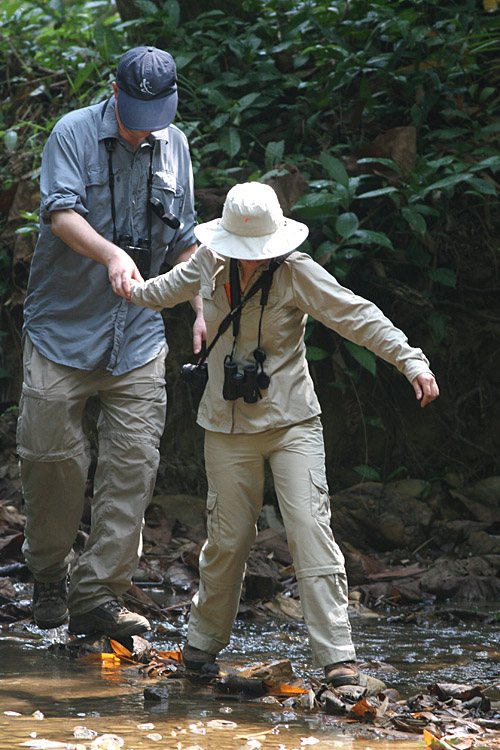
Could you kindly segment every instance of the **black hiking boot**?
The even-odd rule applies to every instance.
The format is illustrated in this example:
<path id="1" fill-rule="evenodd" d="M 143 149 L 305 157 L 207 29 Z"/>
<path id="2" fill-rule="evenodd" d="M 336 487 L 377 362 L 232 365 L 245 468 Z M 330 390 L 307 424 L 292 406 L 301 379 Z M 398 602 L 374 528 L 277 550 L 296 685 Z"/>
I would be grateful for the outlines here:
<path id="1" fill-rule="evenodd" d="M 54 582 L 42 582 L 35 580 L 33 594 L 33 618 L 37 626 L 42 629 L 50 629 L 58 627 L 65 623 L 68 617 L 67 600 L 67 579 L 66 576 L 63 580 Z"/>
<path id="2" fill-rule="evenodd" d="M 115 638 L 137 635 L 150 630 L 150 623 L 144 616 L 130 611 L 118 600 L 110 600 L 86 613 L 78 615 L 70 615 L 68 630 L 74 634 L 84 635 L 94 633 L 100 633 Z"/>

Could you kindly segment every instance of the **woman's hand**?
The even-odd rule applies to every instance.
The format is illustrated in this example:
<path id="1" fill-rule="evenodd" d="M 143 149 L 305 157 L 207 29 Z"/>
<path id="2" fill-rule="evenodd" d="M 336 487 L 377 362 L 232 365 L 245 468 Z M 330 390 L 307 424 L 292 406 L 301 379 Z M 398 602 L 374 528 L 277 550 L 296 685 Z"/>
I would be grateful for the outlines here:
<path id="1" fill-rule="evenodd" d="M 424 372 L 419 375 L 411 382 L 414 389 L 417 399 L 421 401 L 421 407 L 425 407 L 429 403 L 436 399 L 439 395 L 439 389 L 437 383 L 433 374 L 429 372 Z"/>

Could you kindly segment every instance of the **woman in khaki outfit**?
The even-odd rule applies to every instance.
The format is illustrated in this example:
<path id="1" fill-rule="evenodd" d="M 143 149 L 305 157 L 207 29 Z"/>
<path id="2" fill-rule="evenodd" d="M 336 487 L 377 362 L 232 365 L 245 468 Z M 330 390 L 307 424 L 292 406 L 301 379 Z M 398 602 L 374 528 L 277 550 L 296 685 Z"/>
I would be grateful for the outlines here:
<path id="1" fill-rule="evenodd" d="M 374 304 L 352 293 L 307 254 L 293 252 L 305 239 L 309 230 L 303 224 L 284 218 L 275 192 L 270 186 L 255 182 L 233 186 L 226 197 L 222 218 L 194 227 L 201 246 L 187 263 L 180 264 L 168 273 L 140 284 L 132 281 L 131 301 L 154 310 L 173 306 L 201 293 L 209 342 L 217 338 L 208 358 L 208 379 L 199 407 L 197 422 L 205 429 L 205 458 L 208 481 L 208 538 L 200 554 L 200 588 L 192 603 L 184 661 L 189 668 L 201 670 L 228 644 L 238 606 L 247 557 L 256 535 L 256 523 L 262 504 L 265 459 L 269 463 L 293 561 L 315 666 L 324 668 L 325 679 L 333 685 L 366 683 L 366 676 L 358 672 L 347 612 L 347 584 L 343 558 L 330 529 L 330 511 L 320 410 L 305 356 L 304 331 L 308 315 L 393 364 L 407 377 L 423 407 L 438 396 L 438 387 L 422 350 L 410 347 L 406 338 Z M 239 301 L 233 297 L 248 294 L 257 280 L 269 277 L 268 269 L 274 270 L 267 299 L 257 291 L 234 316 L 237 322 L 218 334 L 219 326 Z M 197 368 L 188 371 L 189 379 L 197 379 L 202 372 Z"/>

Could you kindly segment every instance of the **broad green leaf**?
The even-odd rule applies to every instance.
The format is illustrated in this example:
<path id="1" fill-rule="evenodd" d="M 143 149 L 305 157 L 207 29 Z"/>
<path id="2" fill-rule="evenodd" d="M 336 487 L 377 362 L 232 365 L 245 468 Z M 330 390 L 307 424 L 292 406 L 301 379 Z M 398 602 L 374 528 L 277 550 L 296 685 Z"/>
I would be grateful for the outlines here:
<path id="1" fill-rule="evenodd" d="M 365 479 L 379 482 L 381 481 L 381 477 L 378 471 L 372 467 L 366 464 L 362 464 L 355 467 L 353 467 L 356 472 Z"/>
<path id="2" fill-rule="evenodd" d="M 386 187 L 377 189 L 355 196 L 358 199 L 372 198 L 377 197 L 391 193 L 398 192 L 397 188 L 393 187 Z"/>
<path id="3" fill-rule="evenodd" d="M 357 164 L 374 163 L 378 163 L 387 166 L 399 174 L 403 173 L 399 166 L 394 160 L 386 158 L 363 157 L 363 158 L 357 160 Z"/>
<path id="4" fill-rule="evenodd" d="M 405 207 L 402 210 L 402 215 L 406 220 L 413 230 L 422 235 L 426 234 L 427 228 L 426 221 L 422 215 L 417 211 L 413 208 Z"/>
<path id="5" fill-rule="evenodd" d="M 478 192 L 484 195 L 497 195 L 498 193 L 497 189 L 494 184 L 485 179 L 480 178 L 473 176 L 468 180 L 468 184 Z"/>
<path id="6" fill-rule="evenodd" d="M 324 350 L 318 347 L 314 346 L 306 346 L 306 359 L 311 361 L 316 360 L 316 361 L 323 360 L 331 356 L 330 354 Z"/>
<path id="7" fill-rule="evenodd" d="M 347 188 L 349 184 L 349 177 L 345 168 L 341 161 L 330 154 L 323 151 L 320 156 L 320 161 L 325 170 L 331 178 L 338 182 L 342 185 Z"/>
<path id="8" fill-rule="evenodd" d="M 304 196 L 297 201 L 293 208 L 300 212 L 301 217 L 305 219 L 321 218 L 325 218 L 333 216 L 337 214 L 340 201 L 336 196 L 330 193 L 312 193 Z"/>
<path id="9" fill-rule="evenodd" d="M 376 357 L 372 352 L 365 348 L 347 340 L 343 340 L 342 343 L 356 361 L 373 375 L 376 375 Z"/>
<path id="10" fill-rule="evenodd" d="M 285 140 L 279 141 L 271 141 L 266 145 L 265 156 L 265 161 L 266 169 L 270 169 L 276 164 L 283 160 L 285 145 Z"/>
<path id="11" fill-rule="evenodd" d="M 180 19 L 180 5 L 178 0 L 166 0 L 163 6 L 163 10 L 167 13 L 170 19 L 171 23 L 174 27 L 179 25 Z M 177 54 L 175 57 L 177 67 Z"/>
<path id="12" fill-rule="evenodd" d="M 155 4 L 155 3 L 150 0 L 135 0 L 135 5 L 147 14 L 155 15 L 160 12 L 159 8 Z"/>
<path id="13" fill-rule="evenodd" d="M 447 321 L 444 315 L 438 313 L 432 314 L 429 318 L 429 324 L 434 334 L 434 337 L 437 343 L 441 342 L 445 334 L 447 325 Z"/>
<path id="14" fill-rule="evenodd" d="M 431 191 L 440 190 L 447 188 L 452 187 L 460 183 L 470 180 L 472 177 L 470 173 L 462 174 L 450 175 L 425 188 L 422 194 L 424 195 Z"/>
<path id="15" fill-rule="evenodd" d="M 485 169 L 490 169 L 495 172 L 500 168 L 500 155 L 495 155 L 486 158 L 482 160 L 472 167 L 471 166 L 471 171 L 475 171 Z M 498 123 L 499 127 L 500 129 L 500 123 Z"/>
<path id="16" fill-rule="evenodd" d="M 337 233 L 344 238 L 348 238 L 355 233 L 359 226 L 359 220 L 355 213 L 349 212 L 340 215 L 337 219 L 335 226 Z"/>
<path id="17" fill-rule="evenodd" d="M 456 287 L 456 273 L 452 269 L 446 268 L 436 268 L 428 272 L 429 277 L 433 280 L 446 286 L 452 287 Z"/>
<path id="18" fill-rule="evenodd" d="M 15 230 L 15 234 L 21 235 L 25 235 L 30 234 L 36 232 L 38 232 L 39 228 L 36 224 L 31 226 L 24 226 L 20 227 Z"/>
<path id="19" fill-rule="evenodd" d="M 328 240 L 321 243 L 317 248 L 314 253 L 314 258 L 317 260 L 328 254 L 333 254 L 339 246 L 338 244 Z"/>
<path id="20" fill-rule="evenodd" d="M 231 159 L 240 151 L 241 145 L 241 140 L 238 131 L 234 128 L 230 128 L 221 134 L 220 141 L 220 145 L 225 152 Z"/>
<path id="21" fill-rule="evenodd" d="M 352 244 L 377 244 L 388 248 L 392 250 L 393 246 L 391 240 L 385 233 L 372 231 L 373 230 L 358 230 L 349 237 Z"/>

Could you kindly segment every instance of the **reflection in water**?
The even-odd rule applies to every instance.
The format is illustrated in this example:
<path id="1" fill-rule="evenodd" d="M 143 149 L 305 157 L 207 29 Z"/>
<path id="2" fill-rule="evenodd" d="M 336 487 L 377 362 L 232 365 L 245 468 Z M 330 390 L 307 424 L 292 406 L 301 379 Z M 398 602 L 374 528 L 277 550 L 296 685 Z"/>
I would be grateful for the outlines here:
<path id="1" fill-rule="evenodd" d="M 400 743 L 396 740 L 374 739 L 373 730 L 358 730 L 354 738 L 351 723 L 323 714 L 311 715 L 273 703 L 233 702 L 213 692 L 202 683 L 185 679 L 163 679 L 161 683 L 168 686 L 168 699 L 160 703 L 144 702 L 144 688 L 152 681 L 139 675 L 136 667 L 101 669 L 99 664 L 55 656 L 47 651 L 51 635 L 65 641 L 68 636 L 64 628 L 48 633 L 19 623 L 0 630 L 0 750 L 22 746 L 43 747 L 40 739 L 89 748 L 93 733 L 117 735 L 123 739 L 125 749 L 187 750 L 197 746 L 206 750 L 237 748 L 271 750 L 290 750 L 307 746 L 348 750 L 413 748 L 420 744 L 420 737 Z M 451 627 L 434 623 L 428 627 L 390 624 L 382 620 L 353 619 L 353 633 L 360 661 L 388 662 L 399 671 L 388 673 L 371 670 L 406 697 L 425 690 L 434 682 L 466 682 L 489 686 L 491 696 L 499 692 L 498 663 L 500 656 L 494 645 L 498 640 L 498 629 L 491 626 L 477 625 Z M 231 645 L 224 653 L 224 660 L 234 665 L 285 657 L 290 659 L 296 673 L 307 678 L 321 676 L 311 669 L 305 628 L 302 622 L 278 623 L 272 622 L 261 624 L 237 623 Z M 182 640 L 186 622 L 180 621 L 149 637 L 158 650 L 171 650 Z M 86 727 L 89 733 L 87 740 L 83 730 L 74 727 Z M 237 726 L 219 724 L 233 721 Z M 36 718 L 39 711 L 45 718 Z"/>

